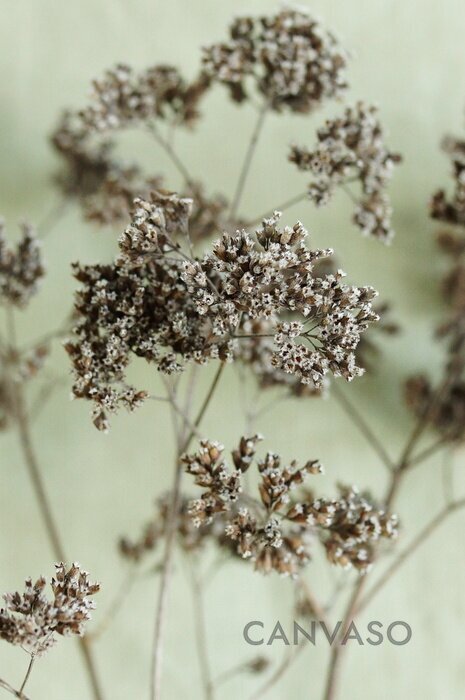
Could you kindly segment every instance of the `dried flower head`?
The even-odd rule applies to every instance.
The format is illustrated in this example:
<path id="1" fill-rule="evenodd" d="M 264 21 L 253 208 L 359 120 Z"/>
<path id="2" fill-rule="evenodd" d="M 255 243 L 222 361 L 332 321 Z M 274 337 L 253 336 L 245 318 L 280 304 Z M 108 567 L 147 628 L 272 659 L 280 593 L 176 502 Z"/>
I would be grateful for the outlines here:
<path id="1" fill-rule="evenodd" d="M 201 315 L 211 319 L 215 333 L 224 333 L 236 327 L 245 313 L 247 319 L 267 319 L 273 321 L 274 352 L 271 360 L 274 367 L 300 378 L 301 382 L 320 388 L 328 371 L 349 381 L 363 372 L 356 364 L 354 353 L 362 332 L 378 317 L 372 312 L 371 303 L 377 292 L 370 287 L 350 287 L 343 283 L 344 274 L 341 270 L 321 278 L 312 276 L 314 262 L 333 254 L 331 250 L 310 250 L 304 243 L 308 233 L 299 221 L 294 227 L 278 228 L 280 213 L 276 212 L 271 218 L 265 219 L 254 237 L 244 230 L 233 235 L 226 233 L 214 244 L 211 252 L 206 254 L 201 262 L 185 262 L 183 277 Z M 243 335 L 240 331 L 234 334 L 239 339 Z"/>
<path id="2" fill-rule="evenodd" d="M 433 196 L 430 205 L 430 209 L 431 217 L 449 224 L 465 226 L 465 142 L 449 136 L 443 140 L 443 149 L 450 158 L 452 165 L 452 173 L 454 181 L 454 191 L 452 196 L 449 200 L 446 193 L 443 189 L 437 191 Z"/>
<path id="3" fill-rule="evenodd" d="M 218 43 L 204 49 L 203 62 L 204 70 L 210 79 L 226 85 L 234 101 L 240 103 L 249 98 L 249 84 L 263 96 L 267 105 L 275 111 L 282 111 L 285 107 L 294 112 L 307 113 L 320 106 L 325 99 L 338 97 L 347 86 L 345 79 L 346 54 L 332 34 L 326 30 L 304 10 L 286 9 L 271 17 L 241 17 L 233 21 L 229 29 L 229 39 L 222 43 Z"/>
<path id="4" fill-rule="evenodd" d="M 102 79 L 93 81 L 93 101 L 79 113 L 84 126 L 91 132 L 100 132 L 127 127 L 138 123 L 159 119 L 175 124 L 191 125 L 198 118 L 198 104 L 209 85 L 208 79 L 202 74 L 196 81 L 189 83 L 182 77 L 176 68 L 166 65 L 158 65 L 136 73 L 130 66 L 121 64 L 107 71 Z"/>
<path id="5" fill-rule="evenodd" d="M 233 469 L 226 467 L 223 446 L 208 440 L 201 441 L 199 452 L 182 457 L 187 472 L 195 477 L 195 483 L 204 489 L 200 497 L 191 502 L 189 511 L 195 525 L 204 527 L 219 518 L 224 528 L 224 535 L 234 543 L 238 555 L 254 562 L 256 569 L 264 573 L 274 570 L 282 574 L 295 576 L 310 559 L 310 541 L 317 536 L 323 544 L 330 562 L 345 567 L 352 566 L 362 573 L 366 572 L 373 561 L 374 545 L 380 538 L 391 538 L 397 535 L 397 519 L 376 506 L 354 488 L 340 487 L 340 498 L 331 500 L 313 497 L 311 492 L 303 492 L 304 500 L 295 497 L 296 490 L 305 482 L 307 476 L 321 473 L 322 469 L 318 460 L 311 460 L 301 467 L 294 461 L 284 466 L 279 455 L 268 452 L 263 460 L 256 460 L 255 454 L 260 435 L 249 438 L 242 437 L 238 448 L 232 453 Z M 255 461 L 259 476 L 258 490 L 259 500 L 250 497 L 244 492 L 243 475 Z"/>
<path id="6" fill-rule="evenodd" d="M 309 198 L 318 205 L 326 204 L 336 189 L 354 182 L 360 182 L 361 195 L 356 204 L 354 221 L 364 234 L 377 238 L 386 243 L 392 239 L 393 233 L 391 226 L 391 208 L 387 192 L 387 186 L 392 175 L 394 165 L 400 161 L 400 156 L 389 151 L 385 146 L 382 126 L 378 118 L 378 110 L 359 101 L 354 108 L 350 107 L 345 110 L 343 117 L 327 121 L 324 127 L 317 131 L 318 142 L 315 148 L 311 151 L 304 147 L 293 146 L 289 158 L 301 171 L 310 171 L 314 178 L 309 187 Z"/>
<path id="7" fill-rule="evenodd" d="M 47 583 L 45 578 L 41 577 L 33 584 L 31 579 L 26 580 L 24 593 L 9 593 L 4 595 L 5 606 L 0 610 L 0 637 L 11 644 L 20 646 L 33 655 L 43 655 L 56 641 L 56 634 L 63 636 L 75 635 L 83 636 L 85 628 L 85 624 L 91 617 L 90 612 L 95 606 L 91 597 L 99 591 L 99 584 L 89 582 L 88 572 L 83 571 L 78 564 L 74 564 L 67 570 L 62 562 L 56 565 L 56 572 L 50 583 L 52 594 L 51 600 L 44 593 Z"/>
<path id="8" fill-rule="evenodd" d="M 25 223 L 21 224 L 22 238 L 14 249 L 7 244 L 4 222 L 0 219 L 0 303 L 9 304 L 21 308 L 25 307 L 33 296 L 37 293 L 40 279 L 44 276 L 45 270 L 43 265 L 39 240 L 33 227 Z"/>
<path id="9" fill-rule="evenodd" d="M 75 266 L 75 275 L 84 287 L 76 294 L 76 308 L 78 320 L 75 330 L 77 341 L 67 343 L 66 348 L 72 359 L 75 372 L 74 396 L 94 401 L 94 422 L 99 429 L 106 430 L 108 426 L 108 414 L 116 411 L 120 405 L 132 410 L 138 406 L 146 396 L 145 392 L 136 390 L 125 383 L 125 371 L 132 354 L 156 365 L 160 371 L 168 374 L 182 370 L 179 360 L 203 363 L 211 359 L 227 359 L 232 356 L 231 337 L 218 337 L 213 334 L 210 320 L 200 315 L 182 279 L 184 257 L 175 255 L 179 250 L 177 239 L 187 224 L 192 203 L 190 199 L 180 198 L 171 193 L 153 192 L 150 201 L 136 200 L 131 224 L 122 235 L 119 242 L 120 252 L 114 265 Z"/>
<path id="10" fill-rule="evenodd" d="M 356 487 L 339 486 L 340 496 L 336 499 L 316 499 L 309 503 L 297 503 L 288 514 L 288 518 L 320 529 L 320 538 L 324 544 L 329 562 L 345 568 L 353 567 L 361 574 L 367 573 L 373 562 L 375 543 L 382 538 L 390 539 L 397 537 L 397 516 L 389 514 L 375 505 L 369 497 L 360 494 Z"/>

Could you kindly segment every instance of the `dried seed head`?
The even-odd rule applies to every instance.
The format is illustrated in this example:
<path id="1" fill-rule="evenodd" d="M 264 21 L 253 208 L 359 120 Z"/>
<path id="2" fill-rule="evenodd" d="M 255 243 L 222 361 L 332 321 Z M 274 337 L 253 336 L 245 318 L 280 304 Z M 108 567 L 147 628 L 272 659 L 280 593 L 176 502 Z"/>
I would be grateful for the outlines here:
<path id="1" fill-rule="evenodd" d="M 249 99 L 249 85 L 259 92 L 272 109 L 279 112 L 286 108 L 294 112 L 307 113 L 320 106 L 326 99 L 338 97 L 347 86 L 345 79 L 347 56 L 332 34 L 324 29 L 317 21 L 304 11 L 286 9 L 273 16 L 267 17 L 242 17 L 235 20 L 229 28 L 229 40 L 204 48 L 203 65 L 206 73 L 211 80 L 227 85 L 233 101 L 241 103 Z"/>
<path id="2" fill-rule="evenodd" d="M 312 172 L 313 179 L 309 186 L 309 197 L 318 205 L 326 204 L 338 187 L 344 187 L 356 181 L 360 183 L 361 195 L 356 201 L 354 221 L 364 234 L 388 243 L 393 236 L 390 219 L 392 211 L 387 193 L 387 187 L 392 175 L 394 165 L 401 160 L 400 156 L 389 151 L 385 146 L 382 126 L 378 118 L 378 110 L 359 101 L 353 108 L 347 108 L 342 117 L 330 120 L 317 132 L 318 142 L 315 148 L 311 151 L 304 147 L 293 146 L 288 160 L 295 163 L 300 170 Z"/>
<path id="3" fill-rule="evenodd" d="M 102 132 L 122 128 L 156 119 L 166 120 L 171 123 L 189 126 L 198 118 L 198 103 L 210 84 L 203 74 L 193 83 L 186 82 L 177 69 L 166 65 L 157 65 L 138 73 L 126 65 L 121 64 L 107 71 L 102 79 L 93 81 L 93 101 L 79 113 L 84 127 L 91 132 Z"/>
<path id="4" fill-rule="evenodd" d="M 85 628 L 85 624 L 91 617 L 91 611 L 95 606 L 91 597 L 99 591 L 99 584 L 90 583 L 87 572 L 82 570 L 78 564 L 74 564 L 67 570 L 62 562 L 56 565 L 55 577 L 51 579 L 52 599 L 47 598 L 44 592 L 47 584 L 46 580 L 43 576 L 33 583 L 31 579 L 26 580 L 24 593 L 10 593 L 3 596 L 6 605 L 0 610 L 0 638 L 14 645 L 18 645 L 35 655 L 43 655 L 56 641 L 56 634 L 64 636 L 74 635 L 83 636 Z"/>

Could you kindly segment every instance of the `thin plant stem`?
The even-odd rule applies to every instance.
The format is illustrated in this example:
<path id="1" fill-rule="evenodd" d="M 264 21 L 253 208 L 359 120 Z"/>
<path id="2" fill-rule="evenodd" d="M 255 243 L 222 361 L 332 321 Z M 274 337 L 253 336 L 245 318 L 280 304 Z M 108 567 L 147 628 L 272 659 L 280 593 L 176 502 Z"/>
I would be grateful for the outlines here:
<path id="1" fill-rule="evenodd" d="M 172 497 L 166 528 L 166 536 L 162 572 L 157 605 L 152 653 L 150 693 L 151 700 L 161 700 L 162 663 L 163 643 L 168 599 L 171 577 L 173 552 L 176 530 L 176 524 L 179 508 L 182 471 L 181 454 L 187 450 L 206 412 L 215 392 L 224 369 L 225 363 L 221 362 L 210 387 L 190 430 L 186 439 L 182 440 L 181 435 L 177 434 L 177 452 Z"/>
<path id="2" fill-rule="evenodd" d="M 230 210 L 230 217 L 233 221 L 237 214 L 241 201 L 246 182 L 251 166 L 258 142 L 269 106 L 267 102 L 264 102 L 258 113 L 258 118 L 250 140 L 244 160 L 239 176 L 235 192 L 232 200 L 232 204 Z"/>
<path id="3" fill-rule="evenodd" d="M 29 679 L 35 661 L 35 657 L 32 653 L 31 656 L 29 664 L 26 673 L 25 677 L 19 690 L 20 697 L 23 697 L 23 692 Z"/>
<path id="4" fill-rule="evenodd" d="M 98 625 L 92 632 L 88 633 L 86 638 L 91 641 L 93 641 L 101 637 L 109 628 L 114 621 L 118 612 L 120 611 L 125 601 L 128 599 L 137 579 L 137 573 L 132 566 L 122 581 L 113 599 L 104 614 Z"/>
<path id="5" fill-rule="evenodd" d="M 331 651 L 330 660 L 324 693 L 324 700 L 334 700 L 337 688 L 337 683 L 339 679 L 341 662 L 343 657 L 341 651 L 346 648 L 341 645 L 341 641 L 345 635 L 356 610 L 359 598 L 366 584 L 367 577 L 365 576 L 359 580 L 355 586 L 351 597 L 347 606 L 340 632 L 332 647 Z"/>
<path id="6" fill-rule="evenodd" d="M 281 204 L 275 207 L 264 212 L 259 216 L 253 217 L 255 218 L 247 222 L 247 227 L 251 227 L 259 224 L 266 218 L 272 215 L 274 211 L 278 211 L 283 212 L 308 198 L 308 191 L 305 191 L 285 201 Z"/>
<path id="7" fill-rule="evenodd" d="M 28 696 L 15 689 L 8 683 L 2 679 L 0 679 L 0 687 L 8 692 L 18 698 L 21 698 L 21 700 L 29 700 Z"/>
<path id="8" fill-rule="evenodd" d="M 465 498 L 458 501 L 450 503 L 443 508 L 418 534 L 412 541 L 394 560 L 377 582 L 375 582 L 358 604 L 356 611 L 358 613 L 364 609 L 372 600 L 385 586 L 402 565 L 450 516 L 458 510 L 465 507 Z"/>
<path id="9" fill-rule="evenodd" d="M 71 202 L 71 197 L 65 197 L 53 206 L 38 225 L 38 230 L 40 237 L 42 240 L 49 236 L 63 218 L 68 210 Z"/>
<path id="10" fill-rule="evenodd" d="M 175 167 L 183 178 L 186 184 L 192 187 L 193 185 L 193 181 L 186 166 L 172 146 L 170 142 L 164 139 L 154 124 L 150 123 L 148 126 L 149 133 L 151 133 L 159 145 L 165 152 Z"/>
<path id="11" fill-rule="evenodd" d="M 403 477 L 408 469 L 411 456 L 428 423 L 429 418 L 461 366 L 459 362 L 451 362 L 451 367 L 445 378 L 419 418 L 402 451 L 398 463 L 392 471 L 385 499 L 385 505 L 387 510 L 391 507 L 397 495 Z M 340 644 L 358 608 L 360 599 L 367 584 L 368 577 L 364 576 L 356 583 L 343 617 L 343 622 L 339 635 L 332 647 L 323 700 L 335 700 L 343 653 L 346 648 Z"/>
<path id="12" fill-rule="evenodd" d="M 195 566 L 191 560 L 191 556 L 187 555 L 187 560 L 189 568 L 192 585 L 192 590 L 194 601 L 194 605 L 196 645 L 204 690 L 205 700 L 214 700 L 214 687 L 212 677 L 207 645 L 207 640 L 206 619 L 203 590 L 195 570 Z"/>
<path id="13" fill-rule="evenodd" d="M 309 585 L 307 581 L 302 577 L 298 579 L 298 584 L 308 603 L 311 609 L 315 619 L 322 622 L 326 624 L 327 628 L 329 626 L 325 610 L 316 597 Z"/>
<path id="14" fill-rule="evenodd" d="M 354 424 L 364 436 L 369 444 L 377 454 L 382 462 L 388 469 L 392 469 L 394 464 L 381 442 L 377 437 L 360 412 L 355 406 L 334 383 L 332 387 L 332 393 L 341 407 Z"/>

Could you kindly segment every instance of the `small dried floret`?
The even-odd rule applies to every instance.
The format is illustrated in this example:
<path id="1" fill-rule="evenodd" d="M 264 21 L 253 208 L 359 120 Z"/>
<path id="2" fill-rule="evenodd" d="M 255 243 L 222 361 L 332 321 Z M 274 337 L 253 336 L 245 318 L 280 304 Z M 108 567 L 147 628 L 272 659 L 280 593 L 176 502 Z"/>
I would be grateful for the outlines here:
<path id="1" fill-rule="evenodd" d="M 137 73 L 129 66 L 120 64 L 107 71 L 102 79 L 93 81 L 93 101 L 79 113 L 85 127 L 91 132 L 95 131 L 99 132 L 127 127 L 131 125 L 156 119 L 166 120 L 174 124 L 190 125 L 198 118 L 198 104 L 210 82 L 203 73 L 195 82 L 187 83 L 174 66 L 158 65 Z"/>
<path id="2" fill-rule="evenodd" d="M 278 228 L 280 215 L 277 211 L 272 217 L 263 221 L 254 238 L 244 230 L 233 235 L 226 233 L 214 244 L 212 252 L 206 254 L 201 262 L 185 262 L 183 277 L 201 315 L 211 319 L 217 333 L 237 327 L 240 318 L 246 313 L 246 319 L 266 319 L 274 321 L 272 331 L 275 347 L 271 360 L 274 367 L 300 378 L 303 383 L 321 387 L 325 375 L 329 372 L 350 380 L 362 373 L 355 360 L 355 351 L 363 331 L 379 317 L 372 312 L 371 303 L 377 292 L 370 287 L 351 287 L 342 283 L 345 274 L 341 271 L 319 278 L 312 274 L 314 262 L 333 254 L 331 250 L 311 250 L 303 243 L 308 233 L 299 221 L 294 227 Z M 281 316 L 293 316 L 295 320 L 281 321 Z"/>
<path id="3" fill-rule="evenodd" d="M 8 593 L 3 596 L 6 605 L 0 610 L 0 638 L 14 645 L 18 645 L 35 655 L 43 655 L 56 641 L 56 634 L 64 636 L 74 635 L 83 636 L 85 628 L 85 623 L 91 619 L 91 611 L 95 606 L 91 597 L 99 591 L 99 584 L 90 582 L 87 572 L 83 571 L 78 564 L 73 564 L 68 570 L 62 562 L 56 565 L 56 572 L 50 583 L 52 594 L 51 600 L 44 593 L 47 583 L 44 577 L 39 578 L 34 584 L 31 579 L 26 580 L 24 593 Z"/>
<path id="4" fill-rule="evenodd" d="M 245 231 L 223 235 L 201 261 L 189 257 L 182 251 L 181 241 L 187 230 L 192 201 L 172 193 L 153 192 L 149 200 L 136 200 L 131 223 L 119 239 L 120 252 L 113 265 L 75 266 L 75 275 L 83 286 L 76 296 L 77 324 L 75 330 L 77 340 L 66 345 L 75 369 L 74 395 L 95 401 L 94 423 L 101 429 L 106 429 L 109 414 L 123 404 L 132 410 L 144 396 L 125 384 L 125 374 L 131 355 L 143 358 L 168 374 L 182 370 L 186 362 L 204 363 L 216 359 L 228 361 L 237 356 L 237 345 L 246 334 L 242 325 L 257 320 L 271 323 L 270 334 L 274 339 L 274 349 L 270 361 L 273 366 L 317 390 L 323 386 L 327 372 L 350 379 L 362 373 L 355 360 L 355 352 L 361 335 L 377 317 L 370 305 L 376 293 L 371 287 L 352 287 L 344 284 L 342 271 L 320 277 L 313 276 L 313 265 L 333 252 L 329 250 L 310 250 L 304 243 L 307 233 L 301 223 L 285 228 L 278 228 L 279 213 L 264 221 L 254 237 Z"/>
<path id="5" fill-rule="evenodd" d="M 241 103 L 249 98 L 249 83 L 263 96 L 267 104 L 275 111 L 282 111 L 285 107 L 295 112 L 307 113 L 320 106 L 324 100 L 338 97 L 347 86 L 345 78 L 346 54 L 332 34 L 326 30 L 304 10 L 286 9 L 273 16 L 267 17 L 242 17 L 235 20 L 229 28 L 229 40 L 204 48 L 203 64 L 205 71 L 210 78 L 227 86 L 234 101 Z"/>
<path id="6" fill-rule="evenodd" d="M 357 202 L 353 220 L 364 234 L 389 243 L 393 235 L 390 221 L 392 212 L 387 192 L 387 188 L 395 164 L 401 160 L 399 155 L 391 152 L 385 147 L 383 131 L 376 108 L 360 102 L 356 106 L 347 108 L 342 117 L 330 120 L 317 132 L 318 142 L 315 148 L 311 151 L 304 147 L 293 146 L 289 158 L 301 171 L 310 171 L 314 178 L 309 187 L 309 196 L 318 205 L 326 204 L 338 187 L 344 187 L 356 181 L 360 183 L 361 195 Z"/>
<path id="7" fill-rule="evenodd" d="M 195 476 L 195 483 L 206 489 L 200 498 L 193 501 L 190 506 L 190 511 L 196 525 L 208 524 L 216 513 L 220 513 L 229 510 L 232 503 L 236 502 L 242 489 L 241 476 L 250 464 L 250 460 L 241 458 L 236 454 L 236 461 L 239 466 L 231 471 L 227 470 L 222 459 L 224 447 L 218 443 L 205 440 L 200 442 L 200 451 L 192 455 L 183 455 L 181 460 L 186 466 L 187 473 Z"/>
<path id="8" fill-rule="evenodd" d="M 0 219 L 0 303 L 13 305 L 20 308 L 25 307 L 37 292 L 39 287 L 39 282 L 45 273 L 41 252 L 41 247 L 34 228 L 26 223 L 21 224 L 22 237 L 15 249 L 7 245 L 4 222 Z"/>

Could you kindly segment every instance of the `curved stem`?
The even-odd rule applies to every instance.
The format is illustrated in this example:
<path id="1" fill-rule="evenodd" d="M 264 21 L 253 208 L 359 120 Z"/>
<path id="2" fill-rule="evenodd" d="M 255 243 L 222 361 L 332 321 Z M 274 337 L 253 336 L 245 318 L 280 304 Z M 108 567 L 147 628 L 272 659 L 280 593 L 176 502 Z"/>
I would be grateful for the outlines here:
<path id="1" fill-rule="evenodd" d="M 445 507 L 425 526 L 405 549 L 395 559 L 381 577 L 368 591 L 358 604 L 357 609 L 357 613 L 364 609 L 378 593 L 382 590 L 392 577 L 408 558 L 412 554 L 435 532 L 437 528 L 443 524 L 448 517 L 461 508 L 465 507 L 465 499 L 451 503 Z"/>
<path id="2" fill-rule="evenodd" d="M 276 211 L 283 212 L 308 198 L 308 191 L 305 191 L 287 200 L 281 204 L 277 206 L 272 209 L 269 209 L 265 212 L 251 220 L 247 222 L 246 226 L 251 227 L 259 224 L 266 218 L 270 216 Z"/>
<path id="3" fill-rule="evenodd" d="M 166 530 L 165 546 L 162 573 L 158 597 L 152 653 L 152 660 L 150 694 L 151 700 L 161 700 L 161 689 L 162 659 L 165 624 L 169 590 L 172 570 L 172 562 L 176 528 L 177 515 L 179 510 L 182 467 L 180 456 L 189 446 L 204 416 L 217 387 L 225 366 L 222 362 L 214 377 L 213 381 L 203 402 L 186 439 L 181 442 L 182 438 L 178 435 L 178 446 L 172 496 Z"/>
<path id="4" fill-rule="evenodd" d="M 34 663 L 35 659 L 35 655 L 31 655 L 31 657 L 25 677 L 19 690 L 19 695 L 20 697 L 24 697 L 23 691 L 29 679 Z"/>
<path id="5" fill-rule="evenodd" d="M 389 469 L 393 469 L 393 463 L 391 459 L 380 440 L 376 436 L 361 414 L 355 406 L 334 383 L 332 388 L 332 392 L 338 402 L 348 417 L 352 420 L 354 424 L 364 436 L 373 449 L 378 455 L 383 464 Z"/>
<path id="6" fill-rule="evenodd" d="M 230 211 L 230 217 L 233 221 L 237 214 L 246 182 L 254 156 L 259 137 L 263 127 L 265 117 L 267 113 L 269 104 L 265 102 L 259 111 L 257 120 L 245 157 L 234 194 Z"/>
<path id="7" fill-rule="evenodd" d="M 188 556 L 188 562 L 191 576 L 194 604 L 196 644 L 205 697 L 206 700 L 214 700 L 214 688 L 211 671 L 207 645 L 207 639 L 206 620 L 203 590 L 193 564 Z"/>

